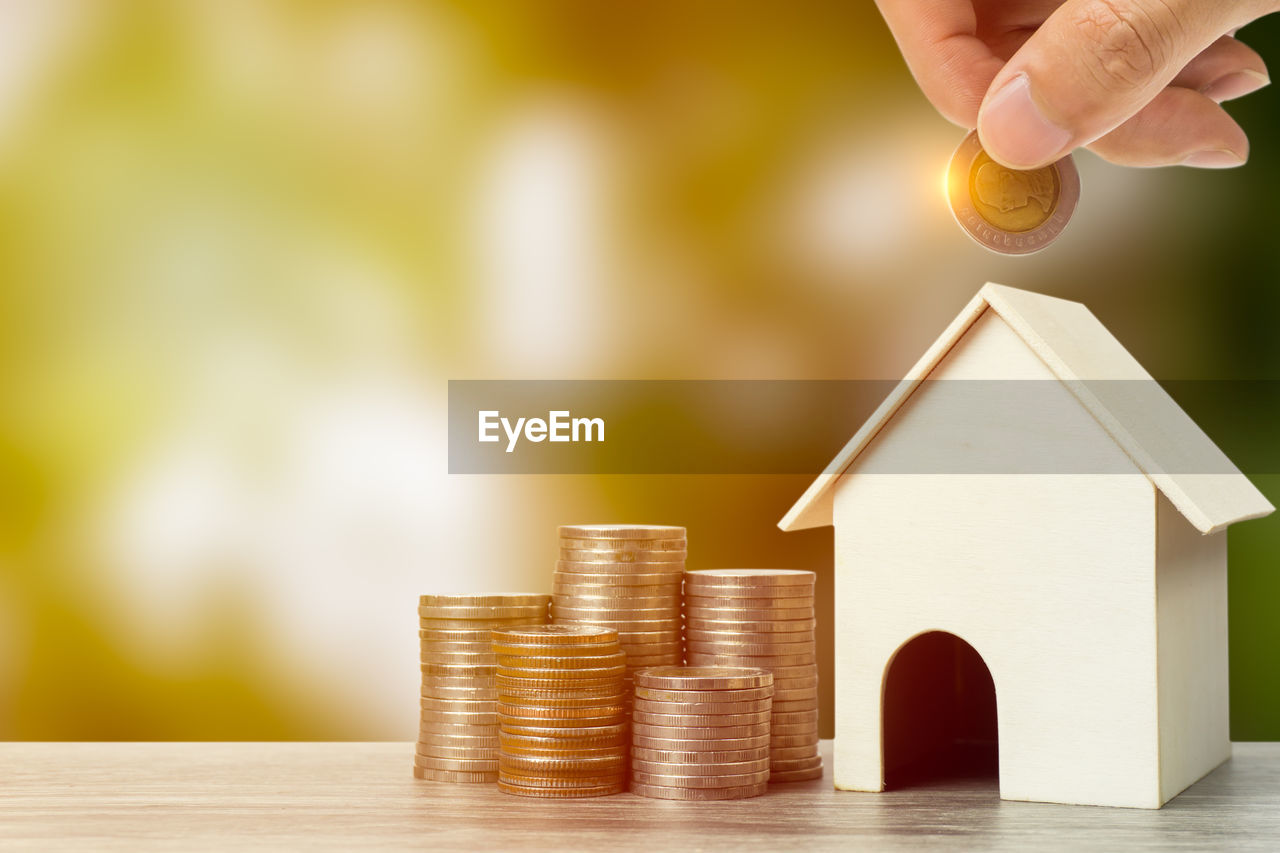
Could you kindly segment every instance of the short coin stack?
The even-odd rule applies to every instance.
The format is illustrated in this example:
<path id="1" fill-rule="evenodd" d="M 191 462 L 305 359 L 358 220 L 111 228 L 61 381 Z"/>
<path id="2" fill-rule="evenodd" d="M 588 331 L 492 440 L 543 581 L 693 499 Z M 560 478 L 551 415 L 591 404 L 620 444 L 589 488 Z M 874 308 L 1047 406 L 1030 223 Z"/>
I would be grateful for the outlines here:
<path id="1" fill-rule="evenodd" d="M 681 626 L 681 587 L 687 550 L 686 529 L 678 526 L 646 525 L 578 525 L 559 527 L 559 556 L 554 575 L 552 618 L 554 624 L 587 624 L 615 628 L 627 657 L 627 689 L 630 696 L 630 677 L 637 669 L 682 663 Z"/>
<path id="2" fill-rule="evenodd" d="M 647 797 L 682 800 L 720 800 L 753 797 L 765 792 L 770 774 L 770 727 L 772 675 L 765 670 L 735 667 L 674 666 L 644 670 L 636 673 L 631 768 L 632 792 Z"/>
<path id="3" fill-rule="evenodd" d="M 419 612 L 422 682 L 420 702 L 420 731 L 415 753 L 414 776 L 420 779 L 456 782 L 494 782 L 498 777 L 498 737 L 495 678 L 497 666 L 490 642 L 490 630 L 495 627 L 544 624 L 547 620 L 550 596 L 536 594 L 497 594 L 489 595 L 421 595 Z"/>
<path id="4" fill-rule="evenodd" d="M 497 662 L 498 786 L 503 792 L 532 797 L 559 798 L 592 797 L 625 791 L 628 742 L 623 686 L 625 659 L 615 630 L 587 625 L 547 625 L 538 627 L 498 629 L 491 634 Z"/>
<path id="5" fill-rule="evenodd" d="M 797 781 L 821 777 L 822 765 L 818 750 L 818 705 L 813 572 L 775 569 L 722 569 L 686 573 L 685 582 L 686 654 L 689 665 L 757 666 L 773 673 L 771 776 L 773 782 Z"/>

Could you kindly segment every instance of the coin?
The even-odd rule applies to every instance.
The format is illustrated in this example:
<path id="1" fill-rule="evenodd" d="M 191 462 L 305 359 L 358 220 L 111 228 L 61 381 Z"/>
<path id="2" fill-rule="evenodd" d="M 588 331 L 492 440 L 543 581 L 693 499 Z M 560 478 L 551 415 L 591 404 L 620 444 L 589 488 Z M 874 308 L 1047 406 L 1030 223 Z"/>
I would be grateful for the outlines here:
<path id="1" fill-rule="evenodd" d="M 720 653 L 703 653 L 691 648 L 686 655 L 690 666 L 708 666 L 717 665 L 729 667 L 743 667 L 758 668 L 772 664 L 783 666 L 810 664 L 816 660 L 816 652 L 812 651 L 802 654 L 793 654 L 781 656 L 762 656 L 732 655 Z"/>
<path id="2" fill-rule="evenodd" d="M 522 796 L 546 798 L 581 798 L 611 795 L 621 793 L 625 790 L 625 781 L 621 780 L 613 784 L 601 786 L 574 788 L 544 788 L 520 785 L 498 778 L 497 783 L 498 789 L 505 793 Z"/>
<path id="3" fill-rule="evenodd" d="M 815 618 L 815 610 L 813 606 L 793 607 L 773 607 L 699 606 L 695 603 L 691 603 L 686 607 L 690 618 L 727 621 L 779 621 L 805 619 Z"/>
<path id="4" fill-rule="evenodd" d="M 559 550 L 558 559 L 566 561 L 579 562 L 650 563 L 678 563 L 682 569 L 687 556 L 687 550 L 644 550 L 586 549 L 575 549 L 562 546 Z"/>
<path id="5" fill-rule="evenodd" d="M 561 549 L 628 551 L 632 550 L 651 551 L 672 550 L 683 551 L 687 550 L 687 540 L 682 538 L 649 539 L 574 538 L 561 536 L 558 541 Z"/>
<path id="6" fill-rule="evenodd" d="M 647 620 L 633 619 L 609 619 L 578 616 L 570 617 L 558 612 L 555 616 L 559 624 L 589 624 L 615 629 L 625 650 L 628 643 L 643 642 L 648 639 L 678 641 L 681 620 L 677 617 Z"/>
<path id="7" fill-rule="evenodd" d="M 637 685 L 635 689 L 635 697 L 662 702 L 721 702 L 725 695 L 724 690 L 690 690 L 653 688 Z M 734 690 L 732 695 L 739 701 L 757 700 L 771 697 L 773 692 L 772 686 L 754 688 L 739 688 Z"/>
<path id="8" fill-rule="evenodd" d="M 615 525 L 603 524 L 587 524 L 585 525 L 563 525 L 558 528 L 558 537 L 563 538 L 620 539 L 686 539 L 686 528 L 680 526 L 660 525 L 620 524 Z"/>
<path id="9" fill-rule="evenodd" d="M 957 222 L 979 245 L 1001 254 L 1025 254 L 1041 250 L 1061 234 L 1075 209 L 1080 193 L 1080 180 L 1071 154 L 1044 168 L 1027 171 L 1010 169 L 992 160 L 982 147 L 975 130 L 961 142 L 950 162 L 947 178 L 948 199 Z"/>
<path id="10" fill-rule="evenodd" d="M 687 740 L 735 739 L 751 738 L 769 735 L 770 727 L 768 722 L 745 725 L 705 727 L 691 727 L 683 724 L 675 726 L 634 721 L 632 725 L 633 735 L 633 744 L 638 743 L 637 738 L 674 739 L 678 737 Z"/>
<path id="11" fill-rule="evenodd" d="M 772 569 L 713 569 L 686 572 L 686 582 L 698 584 L 733 586 L 806 586 L 813 585 L 816 579 L 815 572 L 804 570 Z"/>
<path id="12" fill-rule="evenodd" d="M 594 735 L 579 737 L 565 737 L 535 736 L 506 733 L 497 736 L 502 748 L 514 751 L 524 750 L 531 751 L 577 751 L 606 748 L 615 749 L 621 745 L 628 745 L 625 731 L 614 734 Z"/>
<path id="13" fill-rule="evenodd" d="M 713 619 L 705 618 L 686 612 L 685 624 L 687 628 L 712 631 L 768 632 L 813 629 L 816 625 L 816 619 L 812 618 L 796 620 L 756 619 Z"/>
<path id="14" fill-rule="evenodd" d="M 531 616 L 517 617 L 499 620 L 475 620 L 452 618 L 419 617 L 420 629 L 431 630 L 454 630 L 480 627 L 491 628 L 497 626 L 504 626 L 537 625 L 545 623 L 546 618 L 544 614 Z"/>
<path id="15" fill-rule="evenodd" d="M 769 780 L 770 784 L 803 781 L 823 778 L 823 769 L 820 763 L 817 767 L 799 770 L 777 770 L 771 769 Z"/>
<path id="16" fill-rule="evenodd" d="M 552 606 L 552 616 L 588 619 L 598 618 L 613 621 L 647 622 L 679 620 L 682 614 L 682 607 L 678 597 L 639 600 L 619 599 L 609 600 L 566 597 Z"/>
<path id="17" fill-rule="evenodd" d="M 442 770 L 469 771 L 497 771 L 499 762 L 495 759 L 476 759 L 440 758 L 424 755 L 419 752 L 415 756 L 415 763 L 419 766 Z"/>
<path id="18" fill-rule="evenodd" d="M 470 678 L 476 676 L 493 676 L 497 669 L 496 664 L 492 662 L 481 664 L 465 664 L 449 662 L 441 663 L 429 661 L 420 664 L 422 672 L 440 676 Z"/>
<path id="19" fill-rule="evenodd" d="M 474 626 L 463 629 L 444 629 L 420 628 L 419 635 L 421 644 L 446 644 L 459 643 L 463 646 L 490 641 L 491 626 L 486 625 Z"/>
<path id="20" fill-rule="evenodd" d="M 551 735 L 557 732 L 565 732 L 589 729 L 609 729 L 617 725 L 624 724 L 627 718 L 625 713 L 610 709 L 608 713 L 590 717 L 568 716 L 536 716 L 529 714 L 505 714 L 500 717 L 500 733 Z"/>
<path id="21" fill-rule="evenodd" d="M 756 772 L 739 774 L 709 775 L 693 775 L 689 776 L 652 773 L 641 770 L 632 770 L 631 777 L 633 784 L 658 785 L 666 787 L 692 789 L 716 789 L 731 788 L 768 782 L 769 772 L 766 760 L 764 769 Z"/>
<path id="22" fill-rule="evenodd" d="M 820 768 L 822 764 L 822 760 L 820 755 L 815 755 L 808 758 L 785 760 L 771 761 L 771 769 L 775 768 L 781 772 L 797 770 L 810 770 L 816 768 Z"/>
<path id="23" fill-rule="evenodd" d="M 616 708 L 620 710 L 625 707 L 626 697 L 625 692 L 612 692 L 596 696 L 588 694 L 562 698 L 558 697 L 526 696 L 513 697 L 500 693 L 498 701 L 499 712 L 514 715 L 569 716 L 599 716 L 605 714 L 607 710 Z"/>
<path id="24" fill-rule="evenodd" d="M 684 788 L 645 784 L 633 782 L 630 789 L 633 794 L 652 798 L 676 800 L 691 800 L 704 801 L 749 798 L 765 793 L 767 789 L 767 782 L 730 788 Z"/>
<path id="25" fill-rule="evenodd" d="M 628 666 L 630 673 L 641 669 L 659 666 L 677 665 L 681 662 L 682 656 L 678 647 L 654 654 L 633 654 L 628 656 Z M 633 651 L 637 648 L 646 648 L 643 646 L 632 646 Z"/>
<path id="26" fill-rule="evenodd" d="M 755 773 L 768 770 L 770 758 L 766 756 L 737 761 L 709 763 L 705 762 L 682 762 L 652 761 L 633 756 L 631 764 L 632 769 L 645 773 L 679 776 L 722 776 Z"/>
<path id="27" fill-rule="evenodd" d="M 528 788 L 580 790 L 584 788 L 619 785 L 624 783 L 625 774 L 620 771 L 603 774 L 578 775 L 570 777 L 527 775 L 515 773 L 503 768 L 500 771 L 500 778 L 503 782 Z"/>
<path id="28" fill-rule="evenodd" d="M 626 663 L 626 655 L 619 651 L 601 655 L 514 655 L 500 654 L 496 655 L 497 666 L 502 670 L 523 667 L 526 663 L 531 667 L 541 670 L 573 670 L 581 667 L 592 668 L 620 666 Z"/>
<path id="29" fill-rule="evenodd" d="M 623 562 L 596 560 L 570 560 L 558 559 L 555 564 L 554 569 L 564 575 L 584 574 L 597 575 L 606 575 L 613 574 L 628 575 L 633 573 L 646 575 L 657 574 L 665 574 L 668 581 L 673 582 L 683 576 L 684 569 L 682 562 L 658 562 L 652 561 L 638 562 Z"/>
<path id="30" fill-rule="evenodd" d="M 510 725 L 504 725 L 498 734 L 499 738 L 506 736 L 531 736 L 531 738 L 549 738 L 549 736 L 563 740 L 571 740 L 579 738 L 612 738 L 612 736 L 625 736 L 630 728 L 625 722 L 615 721 L 607 725 L 574 726 L 570 724 L 556 727 L 554 734 L 549 734 L 541 723 L 511 721 Z"/>
<path id="31" fill-rule="evenodd" d="M 499 756 L 500 767 L 516 770 L 536 771 L 541 774 L 556 772 L 574 772 L 589 771 L 595 773 L 607 768 L 622 767 L 626 762 L 627 756 L 620 752 L 610 755 L 566 758 L 503 754 Z"/>
<path id="32" fill-rule="evenodd" d="M 597 587 L 589 589 L 577 588 L 567 588 L 563 585 L 557 585 L 555 595 L 561 599 L 560 604 L 571 607 L 606 608 L 615 609 L 667 607 L 683 604 L 679 591 L 660 591 L 654 587 L 643 587 L 621 586 L 613 588 Z"/>
<path id="33" fill-rule="evenodd" d="M 802 654 L 814 650 L 815 645 L 813 640 L 788 643 L 738 643 L 727 641 L 719 641 L 687 640 L 688 648 L 702 653 L 755 656 L 765 656 Z"/>
<path id="34" fill-rule="evenodd" d="M 499 688 L 498 696 L 509 704 L 520 705 L 542 705 L 547 707 L 570 706 L 585 700 L 595 701 L 610 697 L 618 697 L 619 701 L 625 701 L 629 693 L 620 677 L 613 679 L 572 687 L 563 686 L 554 681 L 546 681 L 533 684 L 522 682 L 512 685 L 505 685 Z"/>
<path id="35" fill-rule="evenodd" d="M 771 721 L 769 710 L 737 714 L 659 714 L 635 709 L 632 714 L 633 724 L 647 724 L 674 727 L 709 727 L 750 726 Z"/>
<path id="36" fill-rule="evenodd" d="M 618 654 L 620 650 L 615 636 L 608 638 L 608 642 L 599 643 L 595 642 L 578 645 L 538 643 L 527 642 L 517 643 L 504 640 L 492 640 L 492 646 L 495 656 L 501 655 L 511 658 L 596 658 Z"/>
<path id="37" fill-rule="evenodd" d="M 480 651 L 441 651 L 433 649 L 423 649 L 420 654 L 420 661 L 424 664 L 449 664 L 463 666 L 482 666 L 495 664 L 492 650 Z"/>
<path id="38" fill-rule="evenodd" d="M 485 608 L 497 608 L 526 605 L 546 605 L 547 595 L 539 593 L 498 593 L 494 594 L 427 594 L 419 596 L 419 605 L 429 607 L 439 606 Z"/>
<path id="39" fill-rule="evenodd" d="M 538 626 L 500 628 L 492 630 L 492 637 L 496 645 L 508 646 L 523 645 L 542 645 L 557 646 L 561 645 L 582 646 L 594 644 L 608 645 L 617 641 L 617 633 L 609 629 L 586 625 L 568 625 L 547 624 Z"/>
<path id="40" fill-rule="evenodd" d="M 596 572 L 553 572 L 553 584 L 582 586 L 637 587 L 659 587 L 665 590 L 673 587 L 676 593 L 681 593 L 683 573 L 668 569 L 664 571 L 654 572 L 628 571 Z"/>
<path id="41" fill-rule="evenodd" d="M 498 737 L 506 734 L 535 736 L 535 738 L 549 738 L 553 736 L 567 738 L 580 738 L 586 733 L 598 733 L 602 735 L 616 731 L 631 730 L 625 716 L 618 713 L 609 713 L 598 717 L 529 717 L 507 716 L 499 721 Z"/>
<path id="42" fill-rule="evenodd" d="M 604 602 L 614 606 L 645 606 L 651 599 L 682 601 L 682 593 L 677 585 L 577 584 L 567 581 L 555 581 L 553 585 L 553 599 L 557 596 L 570 597 L 592 602 Z"/>
<path id="43" fill-rule="evenodd" d="M 426 767 L 420 767 L 415 764 L 413 771 L 415 778 L 422 780 L 456 783 L 492 783 L 497 781 L 498 775 L 497 771 L 485 772 L 474 772 L 443 770 Z"/>
<path id="44" fill-rule="evenodd" d="M 521 711 L 538 712 L 574 709 L 598 709 L 616 707 L 624 707 L 628 696 L 623 692 L 596 695 L 588 693 L 566 697 L 557 696 L 551 697 L 534 695 L 511 696 L 500 692 L 498 700 L 500 708 L 505 705 L 510 709 L 509 713 L 517 713 Z M 597 710 L 596 716 L 603 712 Z"/>
<path id="45" fill-rule="evenodd" d="M 711 690 L 766 687 L 771 685 L 773 676 L 766 670 L 723 666 L 673 666 L 648 669 L 636 673 L 636 684 L 645 688 L 668 689 Z"/>
<path id="46" fill-rule="evenodd" d="M 621 612 L 630 614 L 634 611 L 652 611 L 675 612 L 678 616 L 682 603 L 678 594 L 637 597 L 633 596 L 623 597 L 581 596 L 571 593 L 554 595 L 553 608 L 586 609 L 604 612 Z M 642 612 L 634 615 L 643 616 Z"/>
<path id="47" fill-rule="evenodd" d="M 815 600 L 813 595 L 783 597 L 779 596 L 751 597 L 704 594 L 685 589 L 685 603 L 690 606 L 706 608 L 806 608 L 814 606 Z"/>
<path id="48" fill-rule="evenodd" d="M 478 746 L 451 746 L 421 741 L 417 746 L 418 754 L 436 759 L 483 760 L 491 759 L 497 749 L 497 744 Z"/>
<path id="49" fill-rule="evenodd" d="M 634 708 L 648 713 L 667 714 L 686 714 L 709 715 L 769 712 L 772 706 L 769 699 L 734 702 L 697 703 L 687 702 L 666 702 L 636 698 L 634 702 Z"/>
<path id="50" fill-rule="evenodd" d="M 813 694 L 807 697 L 798 699 L 780 700 L 775 698 L 773 701 L 773 708 L 775 713 L 782 713 L 815 709 L 817 706 L 817 697 L 816 690 Z"/>
<path id="51" fill-rule="evenodd" d="M 625 655 L 620 653 L 609 657 L 613 660 L 605 665 L 600 658 L 583 657 L 575 660 L 581 665 L 565 667 L 544 667 L 536 665 L 539 659 L 533 657 L 522 659 L 529 665 L 503 666 L 495 667 L 497 677 L 504 680 L 511 679 L 556 679 L 568 684 L 618 676 L 625 671 Z"/>
<path id="52" fill-rule="evenodd" d="M 782 747 L 772 747 L 770 751 L 770 759 L 781 763 L 787 760 L 805 758 L 817 755 L 817 743 L 815 740 L 813 743 L 796 746 Z"/>
<path id="53" fill-rule="evenodd" d="M 493 744 L 496 748 L 499 729 L 497 722 L 481 725 L 455 725 L 428 720 L 424 720 L 419 723 L 419 743 L 439 738 L 449 738 L 480 741 L 485 743 L 489 739 L 493 739 Z"/>
<path id="54" fill-rule="evenodd" d="M 637 760 L 667 764 L 715 764 L 763 759 L 769 759 L 769 746 L 751 749 L 733 750 L 689 751 L 633 747 L 631 751 L 633 762 Z"/>
<path id="55" fill-rule="evenodd" d="M 632 736 L 632 749 L 667 750 L 677 752 L 725 752 L 763 749 L 768 750 L 771 741 L 768 733 L 746 737 L 706 738 L 693 738 L 680 730 L 668 736 L 657 736 L 646 733 L 637 733 Z"/>

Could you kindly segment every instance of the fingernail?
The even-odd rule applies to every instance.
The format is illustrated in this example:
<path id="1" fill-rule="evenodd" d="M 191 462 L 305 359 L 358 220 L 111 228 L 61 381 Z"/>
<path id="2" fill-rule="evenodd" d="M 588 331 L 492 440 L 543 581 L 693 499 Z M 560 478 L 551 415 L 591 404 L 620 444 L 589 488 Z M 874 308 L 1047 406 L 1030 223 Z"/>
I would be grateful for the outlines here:
<path id="1" fill-rule="evenodd" d="M 1252 70 L 1244 70 L 1236 72 L 1229 73 L 1210 83 L 1201 89 L 1201 93 L 1219 103 L 1238 98 L 1256 91 L 1268 85 L 1270 81 L 1268 75 Z"/>
<path id="2" fill-rule="evenodd" d="M 1033 99 L 1027 73 L 1018 73 L 988 99 L 979 116 L 979 135 L 984 149 L 995 159 L 1012 168 L 1025 169 L 1040 167 L 1055 161 L 1065 154 L 1072 140 L 1072 133 L 1049 120 L 1041 111 Z"/>
<path id="3" fill-rule="evenodd" d="M 1199 168 L 1217 169 L 1232 168 L 1240 166 L 1246 162 L 1245 158 L 1227 149 L 1211 149 L 1194 153 L 1181 161 L 1181 165 Z"/>

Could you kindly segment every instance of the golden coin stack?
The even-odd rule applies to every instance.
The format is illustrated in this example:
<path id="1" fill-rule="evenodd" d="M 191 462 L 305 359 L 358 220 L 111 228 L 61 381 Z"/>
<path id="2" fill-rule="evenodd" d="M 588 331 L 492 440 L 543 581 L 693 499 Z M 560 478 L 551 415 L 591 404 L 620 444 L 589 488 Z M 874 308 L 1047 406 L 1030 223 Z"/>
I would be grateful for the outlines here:
<path id="1" fill-rule="evenodd" d="M 535 594 L 495 594 L 491 595 L 421 595 L 419 609 L 422 682 L 420 702 L 420 730 L 415 752 L 414 775 L 420 779 L 455 782 L 495 782 L 498 777 L 498 732 L 496 676 L 497 662 L 490 642 L 490 631 L 496 627 L 546 624 L 550 596 Z"/>
<path id="2" fill-rule="evenodd" d="M 642 796 L 680 800 L 720 800 L 752 797 L 764 793 L 770 776 L 770 723 L 773 674 L 761 669 L 711 666 L 673 666 L 644 670 L 636 673 L 631 766 L 632 792 Z"/>
<path id="3" fill-rule="evenodd" d="M 681 590 L 687 547 L 685 527 L 654 525 L 580 525 L 559 527 L 559 556 L 554 575 L 552 618 L 554 624 L 587 624 L 615 628 L 627 657 L 627 690 L 630 697 L 631 677 L 636 670 L 654 666 L 682 664 L 681 623 Z"/>
<path id="4" fill-rule="evenodd" d="M 628 742 L 623 682 L 625 658 L 614 629 L 583 625 L 550 625 L 525 628 L 494 629 L 491 642 L 497 660 L 498 786 L 505 793 L 544 798 L 582 798 L 619 793 L 625 790 Z"/>
<path id="5" fill-rule="evenodd" d="M 818 778 L 823 774 L 818 747 L 818 709 L 814 595 L 814 572 L 776 569 L 722 569 L 686 573 L 685 580 L 686 654 L 689 665 L 754 666 L 772 672 L 771 782 L 797 781 Z"/>

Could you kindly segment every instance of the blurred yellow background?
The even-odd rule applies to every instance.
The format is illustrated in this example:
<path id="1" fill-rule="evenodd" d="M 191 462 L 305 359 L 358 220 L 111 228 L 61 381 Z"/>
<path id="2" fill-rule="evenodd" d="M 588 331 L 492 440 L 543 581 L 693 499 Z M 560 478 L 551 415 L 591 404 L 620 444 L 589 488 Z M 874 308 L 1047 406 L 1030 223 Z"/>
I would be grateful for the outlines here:
<path id="1" fill-rule="evenodd" d="M 1080 154 L 1084 191 L 1075 220 L 1054 248 L 1031 258 L 999 258 L 975 246 L 955 225 L 941 195 L 944 166 L 963 132 L 940 119 L 917 92 L 871 2 L 681 3 L 203 0 L 38 0 L 0 4 L 0 738 L 34 739 L 412 739 L 417 712 L 416 595 L 429 591 L 549 590 L 557 523 L 622 521 L 687 524 L 691 569 L 734 565 L 812 568 L 818 570 L 827 736 L 831 695 L 830 532 L 783 535 L 774 526 L 808 477 L 466 477 L 447 474 L 444 397 L 448 378 L 898 378 L 986 279 L 1084 301 L 1159 378 L 1276 377 L 1280 370 L 1274 192 L 1280 169 L 1280 109 L 1268 93 L 1233 108 L 1254 136 L 1254 162 L 1235 173 L 1121 170 Z M 1233 729 L 1237 738 L 1280 738 L 1275 518 L 1232 532 Z M 1274 59 L 1280 36 L 1270 20 L 1243 34 Z M 1280 477 L 1254 477 L 1275 502 Z"/>

